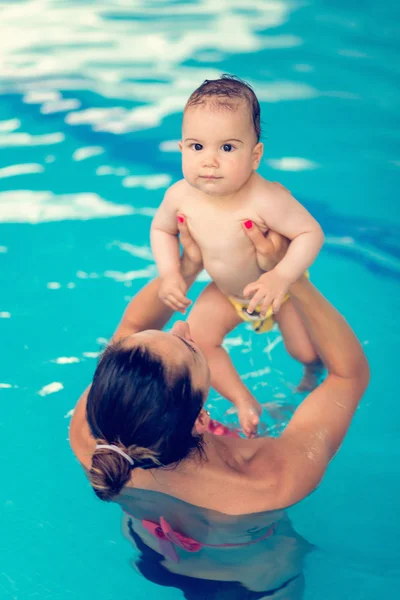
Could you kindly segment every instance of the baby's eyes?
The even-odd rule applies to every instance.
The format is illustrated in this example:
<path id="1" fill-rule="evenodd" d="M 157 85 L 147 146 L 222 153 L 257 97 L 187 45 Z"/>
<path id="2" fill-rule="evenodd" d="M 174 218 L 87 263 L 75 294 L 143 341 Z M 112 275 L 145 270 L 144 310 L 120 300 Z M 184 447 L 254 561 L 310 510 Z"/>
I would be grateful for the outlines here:
<path id="1" fill-rule="evenodd" d="M 222 145 L 221 148 L 224 152 L 232 152 L 235 148 L 236 147 L 231 144 L 227 143 Z M 202 150 L 203 150 L 204 146 L 202 144 L 198 143 L 194 143 L 190 146 L 194 151 L 198 152 Z"/>

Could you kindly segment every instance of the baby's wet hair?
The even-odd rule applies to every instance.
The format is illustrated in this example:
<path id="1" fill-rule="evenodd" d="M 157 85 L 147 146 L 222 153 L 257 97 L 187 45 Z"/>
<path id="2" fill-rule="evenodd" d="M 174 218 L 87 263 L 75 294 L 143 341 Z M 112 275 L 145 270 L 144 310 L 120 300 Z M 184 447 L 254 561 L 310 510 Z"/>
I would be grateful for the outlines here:
<path id="1" fill-rule="evenodd" d="M 223 74 L 219 79 L 211 80 L 205 80 L 191 95 L 186 105 L 185 110 L 190 107 L 200 105 L 205 103 L 211 99 L 216 105 L 233 110 L 237 105 L 237 101 L 244 101 L 249 109 L 258 143 L 261 135 L 260 112 L 260 106 L 257 98 L 252 88 L 248 83 L 233 75 Z"/>

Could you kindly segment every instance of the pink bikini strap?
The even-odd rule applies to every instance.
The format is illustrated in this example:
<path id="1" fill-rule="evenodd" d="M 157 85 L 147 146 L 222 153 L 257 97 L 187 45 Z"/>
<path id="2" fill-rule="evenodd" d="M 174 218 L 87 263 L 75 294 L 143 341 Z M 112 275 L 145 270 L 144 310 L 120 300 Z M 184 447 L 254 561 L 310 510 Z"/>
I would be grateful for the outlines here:
<path id="1" fill-rule="evenodd" d="M 159 552 L 172 561 L 178 563 L 179 558 L 175 549 L 174 545 L 179 547 L 188 552 L 199 552 L 204 547 L 212 547 L 217 548 L 246 546 L 259 542 L 273 535 L 277 527 L 277 523 L 272 524 L 264 535 L 259 538 L 247 542 L 239 543 L 213 544 L 200 543 L 193 539 L 177 532 L 173 530 L 164 517 L 160 517 L 160 523 L 155 522 L 145 519 L 140 521 L 144 528 L 158 540 Z M 136 520 L 140 520 L 135 517 L 126 511 L 123 511 L 130 517 Z"/>

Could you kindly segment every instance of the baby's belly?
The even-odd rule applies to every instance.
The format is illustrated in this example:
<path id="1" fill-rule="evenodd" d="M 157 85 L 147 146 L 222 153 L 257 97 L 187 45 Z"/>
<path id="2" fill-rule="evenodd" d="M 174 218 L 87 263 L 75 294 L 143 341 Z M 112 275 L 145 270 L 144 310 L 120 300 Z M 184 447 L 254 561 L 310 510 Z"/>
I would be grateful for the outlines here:
<path id="1" fill-rule="evenodd" d="M 257 280 L 263 272 L 258 266 L 253 251 L 251 254 L 247 253 L 240 254 L 235 252 L 227 254 L 221 253 L 217 256 L 210 255 L 206 252 L 203 252 L 204 267 L 212 279 L 223 293 L 227 295 L 242 298 L 244 289 L 248 284 Z"/>

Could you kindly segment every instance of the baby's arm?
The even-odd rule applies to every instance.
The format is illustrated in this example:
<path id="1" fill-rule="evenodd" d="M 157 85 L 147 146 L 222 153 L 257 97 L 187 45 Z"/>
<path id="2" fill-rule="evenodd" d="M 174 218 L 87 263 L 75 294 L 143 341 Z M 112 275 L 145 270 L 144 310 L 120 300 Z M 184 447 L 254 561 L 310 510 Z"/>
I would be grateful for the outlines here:
<path id="1" fill-rule="evenodd" d="M 254 294 L 247 311 L 252 312 L 263 299 L 261 312 L 265 312 L 271 303 L 274 313 L 278 311 L 289 286 L 297 280 L 310 266 L 318 254 L 323 244 L 324 236 L 322 229 L 318 223 L 304 207 L 280 184 L 268 184 L 274 187 L 264 198 L 259 198 L 258 214 L 267 224 L 269 228 L 283 235 L 291 240 L 287 253 L 280 263 L 271 271 L 261 276 L 258 281 L 251 284 L 245 288 L 245 295 Z"/>
<path id="2" fill-rule="evenodd" d="M 175 184 L 167 191 L 161 204 L 152 222 L 151 229 L 151 244 L 153 253 L 162 282 L 160 288 L 159 296 L 164 303 L 174 310 L 184 312 L 191 303 L 186 297 L 187 285 L 180 271 L 180 259 L 177 222 L 178 200 Z"/>
<path id="3" fill-rule="evenodd" d="M 153 219 L 151 226 L 150 236 L 153 255 L 156 262 L 160 277 L 163 277 L 171 272 L 179 272 L 180 267 L 179 258 L 179 251 L 178 230 L 176 221 L 177 219 L 177 208 L 176 195 L 174 192 L 174 185 L 165 192 L 164 198 Z"/>
<path id="4" fill-rule="evenodd" d="M 324 242 L 324 235 L 320 225 L 304 207 L 292 196 L 288 190 L 279 184 L 274 184 L 276 191 L 273 198 L 268 200 L 264 206 L 264 214 L 259 214 L 266 222 L 269 228 L 277 232 L 291 240 L 287 253 L 281 262 L 275 267 L 274 271 L 293 283 L 311 266 L 318 254 Z"/>

